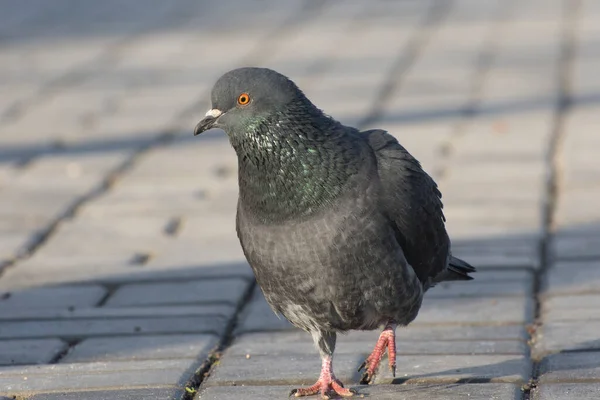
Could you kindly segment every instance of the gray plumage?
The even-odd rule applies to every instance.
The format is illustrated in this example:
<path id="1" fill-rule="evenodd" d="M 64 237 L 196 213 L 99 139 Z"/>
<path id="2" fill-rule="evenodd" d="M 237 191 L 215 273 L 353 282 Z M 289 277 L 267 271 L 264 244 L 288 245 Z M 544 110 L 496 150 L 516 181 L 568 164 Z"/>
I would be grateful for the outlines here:
<path id="1" fill-rule="evenodd" d="M 223 112 L 217 119 L 209 116 L 198 125 L 196 134 L 213 126 L 225 130 L 238 156 L 239 170 L 239 198 L 237 210 L 237 231 L 244 253 L 269 304 L 296 326 L 310 332 L 322 354 L 333 354 L 336 333 L 354 329 L 371 330 L 391 320 L 402 326 L 410 323 L 417 315 L 425 292 L 436 283 L 444 280 L 471 279 L 468 275 L 475 268 L 451 255 L 449 239 L 445 229 L 441 195 L 435 183 L 418 162 L 394 137 L 382 130 L 359 131 L 336 121 L 314 106 L 289 79 L 271 70 L 255 68 L 243 68 L 228 72 L 216 83 L 212 93 L 212 108 Z M 250 104 L 240 105 L 235 102 L 242 92 L 250 96 Z"/>

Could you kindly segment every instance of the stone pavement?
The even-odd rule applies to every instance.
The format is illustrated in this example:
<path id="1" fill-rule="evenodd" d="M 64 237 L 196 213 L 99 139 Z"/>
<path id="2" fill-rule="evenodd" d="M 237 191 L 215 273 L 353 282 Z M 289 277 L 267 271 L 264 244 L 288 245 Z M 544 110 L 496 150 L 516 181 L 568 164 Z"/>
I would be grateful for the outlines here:
<path id="1" fill-rule="evenodd" d="M 236 159 L 222 132 L 192 138 L 191 131 L 208 106 L 209 89 L 220 74 L 239 65 L 265 65 L 291 76 L 317 105 L 347 124 L 388 129 L 418 158 L 441 185 L 455 253 L 479 267 L 475 282 L 442 285 L 430 291 L 416 322 L 398 331 L 398 377 L 382 370 L 374 386 L 359 386 L 357 367 L 373 345 L 378 332 L 353 332 L 341 338 L 336 355 L 337 375 L 361 393 L 375 399 L 600 399 L 600 225 L 600 161 L 596 155 L 600 144 L 600 3 L 596 0 L 525 0 L 315 1 L 246 0 L 226 1 L 0 1 L 0 395 L 20 399 L 242 399 L 285 398 L 292 387 L 314 383 L 321 362 L 307 335 L 292 328 L 268 309 L 242 256 L 235 233 Z"/>

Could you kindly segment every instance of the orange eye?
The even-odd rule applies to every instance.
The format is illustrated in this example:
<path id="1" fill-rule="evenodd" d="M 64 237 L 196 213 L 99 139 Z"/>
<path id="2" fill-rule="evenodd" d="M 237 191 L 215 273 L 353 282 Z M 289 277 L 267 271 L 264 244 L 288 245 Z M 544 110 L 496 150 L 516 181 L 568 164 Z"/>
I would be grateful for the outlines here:
<path id="1" fill-rule="evenodd" d="M 250 101 L 250 97 L 248 93 L 243 93 L 239 95 L 237 100 L 238 104 L 243 106 L 248 104 Z"/>

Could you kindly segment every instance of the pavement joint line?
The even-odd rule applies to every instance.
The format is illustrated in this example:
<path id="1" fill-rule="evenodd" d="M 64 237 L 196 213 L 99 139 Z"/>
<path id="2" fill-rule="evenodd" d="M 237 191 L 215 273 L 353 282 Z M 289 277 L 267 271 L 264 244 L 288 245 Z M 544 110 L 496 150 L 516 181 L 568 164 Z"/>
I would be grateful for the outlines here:
<path id="1" fill-rule="evenodd" d="M 493 67 L 494 61 L 498 52 L 500 33 L 505 29 L 513 14 L 516 4 L 516 0 L 512 0 L 508 2 L 499 2 L 495 13 L 495 17 L 477 55 L 467 101 L 460 108 L 460 115 L 454 123 L 449 137 L 440 144 L 438 148 L 438 153 L 440 157 L 439 164 L 433 169 L 433 173 L 438 179 L 442 179 L 447 175 L 449 168 L 449 163 L 453 156 L 456 145 L 461 136 L 463 136 L 465 127 L 468 122 L 478 115 L 486 80 L 490 71 Z"/>
<path id="2" fill-rule="evenodd" d="M 113 294 L 118 290 L 121 285 L 117 284 L 109 285 L 111 284 L 106 284 L 102 285 L 106 291 L 105 295 L 99 300 L 95 306 L 96 307 L 103 307 Z"/>
<path id="3" fill-rule="evenodd" d="M 80 343 L 84 340 L 84 338 L 81 338 L 77 339 L 60 339 L 67 343 L 67 345 L 64 349 L 55 355 L 47 364 L 55 364 L 59 363 L 61 359 L 62 359 L 70 352 L 72 348 Z"/>
<path id="4" fill-rule="evenodd" d="M 181 400 L 193 400 L 195 394 L 199 391 L 200 387 L 204 381 L 217 366 L 217 362 L 225 350 L 230 347 L 235 339 L 234 333 L 239 322 L 241 315 L 249 304 L 250 304 L 257 286 L 255 279 L 249 284 L 246 292 L 237 306 L 234 315 L 229 321 L 228 325 L 225 330 L 225 335 L 218 345 L 217 349 L 211 353 L 206 360 L 188 381 L 185 387 L 186 389 Z"/>
<path id="5" fill-rule="evenodd" d="M 440 24 L 448 15 L 454 4 L 454 0 L 450 1 L 438 0 L 433 0 L 425 14 L 405 46 L 400 48 L 397 56 L 374 101 L 371 108 L 364 117 L 363 119 L 358 122 L 357 128 L 361 130 L 380 119 L 382 115 L 383 106 L 389 101 L 392 95 L 400 89 L 404 77 L 407 71 L 409 71 L 419 57 Z"/>
<path id="6" fill-rule="evenodd" d="M 537 332 L 543 325 L 543 316 L 542 303 L 546 288 L 545 278 L 553 263 L 552 254 L 552 244 L 556 228 L 556 214 L 557 202 L 560 195 L 561 177 L 561 147 L 566 134 L 565 125 L 565 119 L 572 106 L 572 82 L 577 42 L 577 24 L 582 13 L 582 0 L 562 0 L 563 10 L 561 29 L 561 38 L 557 73 L 558 93 L 549 141 L 546 153 L 545 166 L 546 172 L 545 185 L 546 191 L 542 208 L 542 229 L 543 235 L 539 243 L 540 269 L 534 273 L 534 284 L 533 299 L 535 303 L 535 310 L 534 319 L 528 330 L 533 341 Z M 533 345 L 530 343 L 530 357 L 532 357 L 532 368 L 530 381 L 523 389 L 523 400 L 530 400 L 533 392 L 538 385 L 541 357 L 533 353 Z"/>

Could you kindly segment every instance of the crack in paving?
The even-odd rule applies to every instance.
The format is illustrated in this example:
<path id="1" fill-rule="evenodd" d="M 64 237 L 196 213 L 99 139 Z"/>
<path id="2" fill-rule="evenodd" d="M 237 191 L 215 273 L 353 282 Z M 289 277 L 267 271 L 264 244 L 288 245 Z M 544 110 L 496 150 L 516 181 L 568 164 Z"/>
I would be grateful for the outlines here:
<path id="1" fill-rule="evenodd" d="M 551 132 L 546 153 L 545 166 L 546 174 L 544 203 L 542 207 L 542 237 L 539 244 L 540 268 L 534 273 L 534 289 L 533 296 L 535 304 L 535 312 L 534 319 L 528 330 L 531 337 L 529 344 L 531 349 L 532 365 L 530 380 L 523 388 L 522 400 L 529 400 L 538 383 L 540 362 L 543 358 L 533 352 L 537 330 L 543 326 L 542 305 L 542 297 L 546 289 L 545 280 L 553 262 L 553 255 L 552 244 L 556 227 L 555 215 L 557 203 L 560 194 L 561 178 L 562 171 L 560 167 L 561 147 L 565 137 L 565 119 L 572 105 L 572 86 L 573 68 L 577 43 L 576 25 L 581 14 L 581 0 L 564 0 L 558 70 L 557 69 L 558 94 L 553 119 Z"/>
<path id="2" fill-rule="evenodd" d="M 208 357 L 202 365 L 197 369 L 192 377 L 188 381 L 185 386 L 185 392 L 181 400 L 193 400 L 201 385 L 210 374 L 214 368 L 218 367 L 218 362 L 226 349 L 230 347 L 235 339 L 234 333 L 240 321 L 240 315 L 244 312 L 246 307 L 252 300 L 257 285 L 254 279 L 249 284 L 247 289 L 237 306 L 233 316 L 229 321 L 225 331 L 224 337 L 220 341 L 216 349 L 210 353 Z"/>

